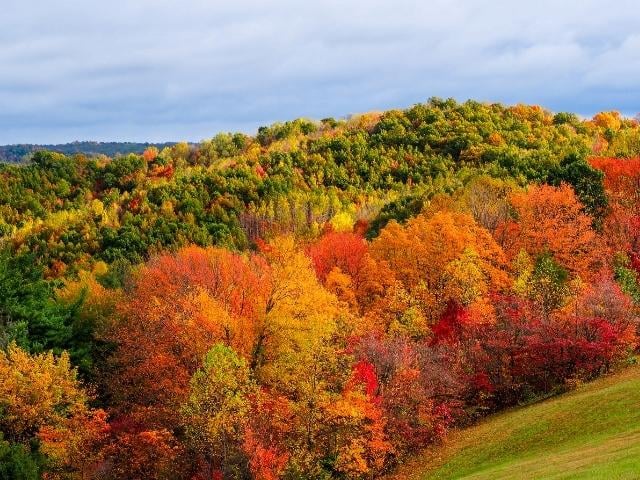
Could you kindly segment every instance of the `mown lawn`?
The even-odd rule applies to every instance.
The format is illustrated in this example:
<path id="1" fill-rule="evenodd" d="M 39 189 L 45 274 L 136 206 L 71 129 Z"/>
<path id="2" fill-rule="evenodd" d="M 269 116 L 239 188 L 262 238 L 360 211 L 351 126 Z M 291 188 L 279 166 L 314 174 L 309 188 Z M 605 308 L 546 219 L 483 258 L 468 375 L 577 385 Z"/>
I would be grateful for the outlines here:
<path id="1" fill-rule="evenodd" d="M 390 478 L 430 480 L 461 479 L 485 480 L 514 479 L 640 479 L 640 367 L 632 367 L 620 373 L 598 380 L 567 394 L 529 406 L 512 410 L 488 418 L 476 426 L 452 433 L 445 444 L 409 462 Z"/>

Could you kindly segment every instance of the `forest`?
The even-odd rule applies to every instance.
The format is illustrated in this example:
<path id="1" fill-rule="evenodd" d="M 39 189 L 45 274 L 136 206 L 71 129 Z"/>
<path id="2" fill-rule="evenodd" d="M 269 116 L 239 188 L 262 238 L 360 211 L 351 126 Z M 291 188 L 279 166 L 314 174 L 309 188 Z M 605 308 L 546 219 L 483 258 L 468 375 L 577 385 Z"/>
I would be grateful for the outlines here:
<path id="1" fill-rule="evenodd" d="M 408 457 L 442 442 L 450 430 L 472 424 L 490 413 L 556 395 L 634 362 L 640 330 L 640 122 L 611 111 L 586 119 L 567 112 L 554 113 L 535 105 L 507 105 L 434 98 L 410 108 L 316 121 L 299 119 L 259 128 L 255 136 L 224 132 L 196 145 L 180 143 L 114 156 L 35 151 L 26 165 L 0 164 L 0 479 L 285 480 L 373 479 L 392 471 Z"/>

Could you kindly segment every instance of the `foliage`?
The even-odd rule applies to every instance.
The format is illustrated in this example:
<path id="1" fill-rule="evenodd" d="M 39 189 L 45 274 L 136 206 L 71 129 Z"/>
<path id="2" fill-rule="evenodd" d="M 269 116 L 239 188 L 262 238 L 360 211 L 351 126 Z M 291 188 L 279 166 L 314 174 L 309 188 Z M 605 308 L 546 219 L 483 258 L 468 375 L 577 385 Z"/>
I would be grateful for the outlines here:
<path id="1" fill-rule="evenodd" d="M 242 454 L 242 440 L 249 410 L 249 398 L 253 393 L 254 386 L 251 380 L 248 365 L 231 349 L 221 344 L 216 344 L 205 356 L 202 367 L 191 378 L 188 399 L 182 408 L 182 414 L 185 420 L 187 438 L 194 450 L 204 457 L 208 466 L 207 477 L 211 477 L 214 471 L 220 471 L 226 476 L 238 477 L 241 473 L 232 468 L 242 461 L 236 458 Z"/>
<path id="2" fill-rule="evenodd" d="M 43 468 L 51 478 L 81 478 L 93 470 L 101 439 L 108 429 L 103 412 L 91 410 L 87 405 L 88 397 L 77 380 L 75 371 L 70 366 L 69 356 L 64 352 L 58 359 L 50 353 L 32 356 L 12 343 L 6 351 L 0 352 L 0 378 L 4 379 L 0 387 L 0 429 L 9 443 L 7 455 L 12 459 L 12 468 L 19 470 L 23 476 L 34 469 L 38 458 L 38 448 L 47 458 Z"/>
<path id="3" fill-rule="evenodd" d="M 632 157 L 638 155 L 638 124 L 609 111 L 584 121 L 569 113 L 552 114 L 538 106 L 486 104 L 433 99 L 410 108 L 317 122 L 300 119 L 260 128 L 256 136 L 225 132 L 199 144 L 146 145 L 139 152 L 107 157 L 37 151 L 27 165 L 0 165 L 0 433 L 0 476 L 21 477 L 173 480 L 178 478 L 315 479 L 362 479 L 380 476 L 417 450 L 441 441 L 449 430 L 491 412 L 568 389 L 623 365 L 637 349 L 640 260 L 640 163 Z"/>

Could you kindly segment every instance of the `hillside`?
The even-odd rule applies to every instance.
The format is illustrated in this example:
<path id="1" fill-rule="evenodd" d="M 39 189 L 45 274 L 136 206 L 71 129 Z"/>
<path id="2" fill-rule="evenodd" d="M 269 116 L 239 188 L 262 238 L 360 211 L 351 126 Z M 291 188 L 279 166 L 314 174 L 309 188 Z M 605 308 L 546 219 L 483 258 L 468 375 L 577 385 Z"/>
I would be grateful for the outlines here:
<path id="1" fill-rule="evenodd" d="M 468 424 L 466 411 L 485 416 L 562 392 L 568 382 L 588 382 L 628 365 L 640 342 L 640 123 L 613 112 L 599 113 L 590 120 L 525 105 L 511 106 L 434 99 L 407 109 L 318 122 L 300 119 L 260 128 L 255 136 L 225 133 L 196 145 L 183 143 L 110 158 L 37 151 L 26 164 L 0 164 L 0 480 L 73 479 L 359 480 L 377 478 L 417 452 L 437 451 L 444 440 L 453 448 L 476 430 L 445 436 Z M 577 397 L 566 409 L 551 402 L 509 414 L 517 417 L 492 427 L 456 456 L 453 449 L 447 479 L 494 467 L 496 457 L 507 479 L 545 464 L 544 478 L 560 461 L 619 459 L 623 468 L 629 458 L 615 448 L 636 439 L 624 413 L 637 402 L 612 386 L 589 402 Z"/>
<path id="2" fill-rule="evenodd" d="M 640 374 L 640 368 L 633 367 L 619 374 L 598 380 L 568 394 L 530 406 L 516 409 L 491 417 L 474 427 L 451 434 L 444 446 L 405 466 L 393 479 L 475 479 L 598 479 L 602 478 L 617 479 L 638 478 L 640 470 Z"/>

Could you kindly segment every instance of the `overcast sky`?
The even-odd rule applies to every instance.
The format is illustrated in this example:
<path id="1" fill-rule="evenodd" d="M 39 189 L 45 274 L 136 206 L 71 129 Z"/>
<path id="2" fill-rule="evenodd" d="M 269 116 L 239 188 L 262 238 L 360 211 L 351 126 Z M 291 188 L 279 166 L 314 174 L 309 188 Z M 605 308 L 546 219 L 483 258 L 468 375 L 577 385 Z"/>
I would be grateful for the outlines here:
<path id="1" fill-rule="evenodd" d="M 640 5 L 637 0 L 421 0 L 413 1 L 337 0 L 333 1 L 271 0 L 1 0 L 0 5 L 0 144 L 65 142 L 76 140 L 125 140 L 142 141 L 201 140 L 221 131 L 254 132 L 258 126 L 298 117 L 321 118 L 412 105 L 434 96 L 508 103 L 538 103 L 554 111 L 565 110 L 587 115 L 603 109 L 615 109 L 631 116 L 640 111 Z"/>

